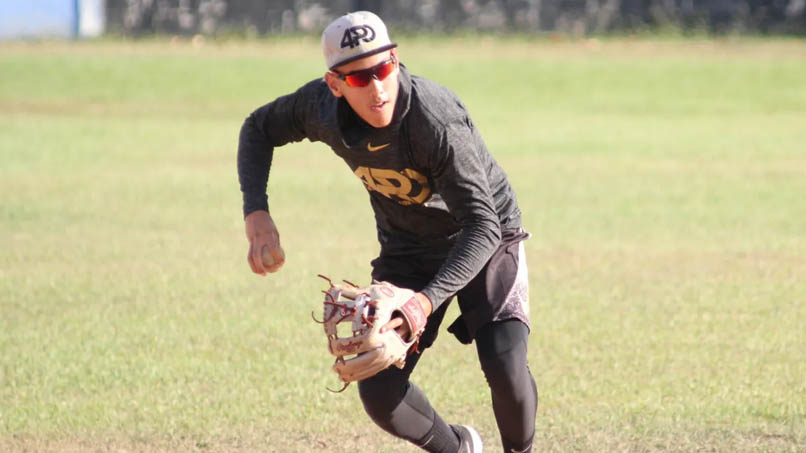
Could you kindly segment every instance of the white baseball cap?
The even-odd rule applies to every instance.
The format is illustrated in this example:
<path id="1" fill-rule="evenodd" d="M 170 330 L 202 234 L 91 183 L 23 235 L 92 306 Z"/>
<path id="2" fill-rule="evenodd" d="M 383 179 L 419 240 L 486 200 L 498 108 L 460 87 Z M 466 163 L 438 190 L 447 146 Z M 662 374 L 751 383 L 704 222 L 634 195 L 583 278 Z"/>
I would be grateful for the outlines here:
<path id="1" fill-rule="evenodd" d="M 322 47 L 327 66 L 331 70 L 344 64 L 394 48 L 398 45 L 390 41 L 386 26 L 378 16 L 368 11 L 359 11 L 346 14 L 333 21 L 322 33 Z"/>

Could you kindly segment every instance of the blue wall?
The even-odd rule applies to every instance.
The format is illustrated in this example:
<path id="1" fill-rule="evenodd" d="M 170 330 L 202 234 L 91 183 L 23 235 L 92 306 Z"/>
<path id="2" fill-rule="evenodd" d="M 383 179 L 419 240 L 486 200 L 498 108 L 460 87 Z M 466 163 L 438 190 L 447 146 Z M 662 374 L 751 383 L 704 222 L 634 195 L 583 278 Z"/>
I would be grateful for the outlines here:
<path id="1" fill-rule="evenodd" d="M 78 0 L 0 0 L 0 39 L 27 38 L 76 37 L 78 29 Z"/>

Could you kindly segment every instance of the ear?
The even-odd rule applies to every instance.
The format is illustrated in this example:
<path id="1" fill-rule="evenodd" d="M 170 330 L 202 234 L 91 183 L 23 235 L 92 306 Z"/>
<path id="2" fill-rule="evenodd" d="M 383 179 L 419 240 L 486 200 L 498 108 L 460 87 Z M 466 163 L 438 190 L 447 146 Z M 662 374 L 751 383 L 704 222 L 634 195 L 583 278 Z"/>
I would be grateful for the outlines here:
<path id="1" fill-rule="evenodd" d="M 342 97 L 343 95 L 340 89 L 340 81 L 333 73 L 328 71 L 325 74 L 324 78 L 332 94 L 336 97 Z"/>

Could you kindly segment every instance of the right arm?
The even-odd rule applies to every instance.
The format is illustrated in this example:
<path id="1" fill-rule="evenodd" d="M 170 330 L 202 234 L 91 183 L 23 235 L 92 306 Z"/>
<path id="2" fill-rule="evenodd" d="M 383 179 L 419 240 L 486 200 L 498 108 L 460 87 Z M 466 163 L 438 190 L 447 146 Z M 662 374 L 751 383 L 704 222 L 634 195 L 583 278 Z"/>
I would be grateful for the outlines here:
<path id="1" fill-rule="evenodd" d="M 305 90 L 314 85 L 309 84 L 292 94 L 280 98 L 255 110 L 245 120 L 240 131 L 237 160 L 237 170 L 243 198 L 243 211 L 246 235 L 249 245 L 247 260 L 253 272 L 260 275 L 279 270 L 285 259 L 284 253 L 280 245 L 278 229 L 269 214 L 268 197 L 266 192 L 274 148 L 295 141 L 299 141 L 308 136 L 305 130 L 306 97 Z M 264 266 L 263 248 L 268 248 L 269 265 Z"/>

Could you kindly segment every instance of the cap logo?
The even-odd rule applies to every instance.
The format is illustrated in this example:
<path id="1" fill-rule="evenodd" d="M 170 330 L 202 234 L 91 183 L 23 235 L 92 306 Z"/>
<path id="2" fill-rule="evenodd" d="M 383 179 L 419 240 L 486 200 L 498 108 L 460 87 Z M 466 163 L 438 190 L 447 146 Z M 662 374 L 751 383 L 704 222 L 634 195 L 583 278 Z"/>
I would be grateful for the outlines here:
<path id="1" fill-rule="evenodd" d="M 368 25 L 360 25 L 346 29 L 343 36 L 340 44 L 342 49 L 348 47 L 353 48 L 360 45 L 360 41 L 369 42 L 373 41 L 376 36 L 375 30 Z"/>

